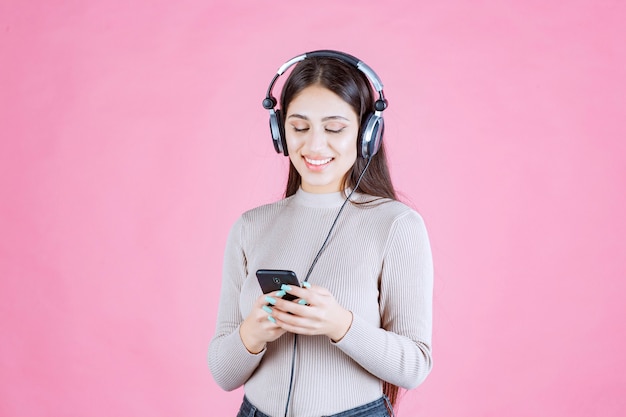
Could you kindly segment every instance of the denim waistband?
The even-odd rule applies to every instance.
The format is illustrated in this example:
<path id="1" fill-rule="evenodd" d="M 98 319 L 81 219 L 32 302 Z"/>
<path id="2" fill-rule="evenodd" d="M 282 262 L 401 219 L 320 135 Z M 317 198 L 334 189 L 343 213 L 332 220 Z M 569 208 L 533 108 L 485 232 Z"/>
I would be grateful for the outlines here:
<path id="1" fill-rule="evenodd" d="M 265 414 L 260 411 L 252 404 L 244 394 L 244 398 L 237 417 L 272 417 Z"/>
<path id="2" fill-rule="evenodd" d="M 369 403 L 335 414 L 328 416 L 322 416 L 325 417 L 388 417 L 389 415 L 387 407 L 388 399 L 384 396 Z"/>
<path id="3" fill-rule="evenodd" d="M 389 404 L 389 400 L 384 396 L 369 403 L 335 414 L 327 416 L 321 416 L 324 417 L 388 417 L 389 415 L 387 405 Z M 250 402 L 245 395 L 237 417 L 272 417 L 260 411 Z"/>

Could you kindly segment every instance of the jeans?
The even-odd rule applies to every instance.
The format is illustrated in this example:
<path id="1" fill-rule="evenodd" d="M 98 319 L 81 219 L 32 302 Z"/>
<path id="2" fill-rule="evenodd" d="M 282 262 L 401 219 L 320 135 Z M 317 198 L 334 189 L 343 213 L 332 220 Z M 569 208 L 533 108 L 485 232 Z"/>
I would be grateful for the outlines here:
<path id="1" fill-rule="evenodd" d="M 244 396 L 243 402 L 237 415 L 237 417 L 272 417 L 257 410 L 257 408 L 250 403 L 246 396 Z"/>
<path id="2" fill-rule="evenodd" d="M 330 416 L 321 416 L 324 417 L 390 417 L 387 408 L 388 398 L 382 397 L 377 400 Z M 243 402 L 237 415 L 237 417 L 272 417 L 259 411 L 258 411 L 256 407 L 250 403 L 248 399 L 244 396 Z"/>

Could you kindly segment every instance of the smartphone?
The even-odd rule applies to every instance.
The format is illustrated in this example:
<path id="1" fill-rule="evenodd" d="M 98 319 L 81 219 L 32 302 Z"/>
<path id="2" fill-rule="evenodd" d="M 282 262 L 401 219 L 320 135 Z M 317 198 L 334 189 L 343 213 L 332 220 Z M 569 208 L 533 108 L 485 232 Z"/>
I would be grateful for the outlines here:
<path id="1" fill-rule="evenodd" d="M 256 271 L 257 278 L 263 293 L 267 293 L 280 290 L 283 283 L 291 286 L 301 286 L 294 271 L 285 270 L 261 269 Z M 298 298 L 290 294 L 286 294 L 283 299 L 291 301 Z"/>

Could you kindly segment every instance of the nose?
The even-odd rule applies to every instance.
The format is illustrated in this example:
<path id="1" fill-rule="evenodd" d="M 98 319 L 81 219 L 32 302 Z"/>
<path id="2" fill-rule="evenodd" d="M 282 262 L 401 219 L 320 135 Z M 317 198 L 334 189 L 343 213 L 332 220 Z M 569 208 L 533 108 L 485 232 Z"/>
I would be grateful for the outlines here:
<path id="1" fill-rule="evenodd" d="M 307 142 L 308 147 L 310 152 L 317 152 L 325 149 L 327 145 L 327 139 L 326 134 L 323 128 L 313 128 Z"/>

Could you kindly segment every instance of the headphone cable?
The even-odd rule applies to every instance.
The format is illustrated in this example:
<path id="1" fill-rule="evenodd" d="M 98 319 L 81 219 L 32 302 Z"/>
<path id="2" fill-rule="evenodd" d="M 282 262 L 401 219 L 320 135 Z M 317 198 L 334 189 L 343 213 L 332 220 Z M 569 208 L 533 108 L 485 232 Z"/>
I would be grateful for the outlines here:
<path id="1" fill-rule="evenodd" d="M 327 245 L 332 232 L 337 224 L 339 218 L 347 203 L 353 194 L 357 189 L 373 158 L 371 156 L 367 158 L 367 162 L 355 185 L 346 198 L 340 208 L 329 230 L 323 243 L 317 253 L 307 273 L 303 282 L 307 282 L 314 268 Z M 288 416 L 289 407 L 293 386 L 295 371 L 295 361 L 298 335 L 294 333 L 294 339 L 290 377 L 288 395 L 285 410 L 284 417 Z"/>

